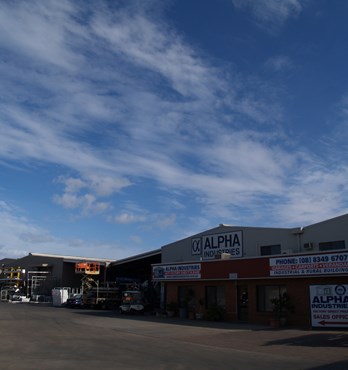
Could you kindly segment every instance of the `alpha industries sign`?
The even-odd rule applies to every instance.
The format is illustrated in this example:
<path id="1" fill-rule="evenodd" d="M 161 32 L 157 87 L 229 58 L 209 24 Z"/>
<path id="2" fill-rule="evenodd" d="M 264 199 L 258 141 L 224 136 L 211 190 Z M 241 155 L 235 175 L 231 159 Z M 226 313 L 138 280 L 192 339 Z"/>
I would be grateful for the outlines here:
<path id="1" fill-rule="evenodd" d="M 204 235 L 198 238 L 192 238 L 191 243 L 191 255 L 200 255 L 203 260 L 208 260 L 217 258 L 217 256 L 223 254 L 221 253 L 226 253 L 230 254 L 231 258 L 237 258 L 242 257 L 243 253 L 243 248 L 242 231 L 235 231 L 231 232 L 218 234 Z"/>
<path id="2" fill-rule="evenodd" d="M 177 264 L 171 265 L 153 266 L 153 280 L 181 280 L 196 279 L 200 279 L 201 275 L 201 263 L 194 263 L 190 264 Z"/>
<path id="3" fill-rule="evenodd" d="M 310 288 L 311 314 L 312 327 L 337 327 L 348 328 L 348 285 L 312 285 Z"/>

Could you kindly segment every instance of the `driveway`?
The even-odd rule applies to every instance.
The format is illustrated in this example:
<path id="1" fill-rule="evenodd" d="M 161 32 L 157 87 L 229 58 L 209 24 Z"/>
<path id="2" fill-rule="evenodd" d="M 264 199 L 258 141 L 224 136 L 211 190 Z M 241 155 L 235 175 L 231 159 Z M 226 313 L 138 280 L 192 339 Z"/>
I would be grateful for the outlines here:
<path id="1" fill-rule="evenodd" d="M 109 369 L 259 369 L 336 369 L 348 368 L 348 333 L 343 331 L 323 331 L 288 329 L 272 329 L 268 327 L 226 323 L 218 323 L 147 316 L 136 317 L 122 316 L 113 311 L 100 311 L 59 308 L 35 304 L 20 304 L 0 303 L 0 369 L 85 369 L 99 368 Z"/>

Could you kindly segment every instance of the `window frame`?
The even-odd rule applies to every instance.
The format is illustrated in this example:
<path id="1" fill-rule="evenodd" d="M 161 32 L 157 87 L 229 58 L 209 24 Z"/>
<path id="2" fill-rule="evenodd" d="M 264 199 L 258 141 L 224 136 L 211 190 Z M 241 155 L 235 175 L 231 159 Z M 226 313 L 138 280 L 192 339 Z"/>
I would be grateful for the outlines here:
<path id="1" fill-rule="evenodd" d="M 216 306 L 225 307 L 226 303 L 226 291 L 225 286 L 221 285 L 208 285 L 206 286 L 205 287 L 205 307 L 209 309 L 209 306 Z M 209 298 L 213 296 L 213 300 Z"/>
<path id="2" fill-rule="evenodd" d="M 319 249 L 319 251 L 324 251 L 339 250 L 346 249 L 345 240 L 339 240 L 335 241 L 325 242 L 320 242 L 318 243 Z"/>
<path id="3" fill-rule="evenodd" d="M 263 313 L 272 312 L 273 310 L 273 304 L 271 303 L 271 299 L 278 298 L 280 298 L 285 292 L 287 295 L 287 286 L 285 285 L 281 285 L 273 284 L 271 285 L 257 285 L 256 287 L 257 303 L 257 312 L 265 312 Z"/>
<path id="4" fill-rule="evenodd" d="M 266 245 L 260 246 L 260 256 L 278 255 L 282 254 L 281 253 L 281 244 L 274 244 L 270 245 Z M 269 252 L 263 253 L 263 250 L 269 250 Z M 277 249 L 275 252 L 274 249 L 277 248 Z"/>

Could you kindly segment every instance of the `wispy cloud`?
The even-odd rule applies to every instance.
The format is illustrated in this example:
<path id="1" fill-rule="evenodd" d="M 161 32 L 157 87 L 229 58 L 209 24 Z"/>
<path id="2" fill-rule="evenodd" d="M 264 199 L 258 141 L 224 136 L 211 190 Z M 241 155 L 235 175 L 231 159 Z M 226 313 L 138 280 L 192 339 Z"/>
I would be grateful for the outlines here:
<path id="1" fill-rule="evenodd" d="M 294 66 L 290 58 L 286 56 L 282 55 L 278 55 L 270 58 L 265 62 L 265 66 L 268 68 L 277 72 L 286 71 L 290 70 L 294 68 Z"/>
<path id="2" fill-rule="evenodd" d="M 308 1 L 308 0 L 303 1 L 297 0 L 260 0 L 256 1 L 250 0 L 231 0 L 236 8 L 239 9 L 250 11 L 254 18 L 257 23 L 262 27 L 267 28 L 272 31 L 276 29 L 285 23 L 289 18 L 296 17 L 302 10 Z"/>
<path id="3" fill-rule="evenodd" d="M 1 2 L 0 7 L 0 37 L 3 45 L 12 51 L 14 44 L 22 54 L 32 59 L 35 54 L 35 59 L 39 62 L 47 63 L 63 69 L 75 69 L 81 60 L 80 56 L 68 48 L 66 42 L 67 38 L 72 37 L 75 39 L 82 37 L 81 28 L 78 23 L 69 21 L 69 17 L 74 13 L 74 5 L 70 2 L 65 0 L 58 2 L 48 0 L 44 2 L 36 1 L 29 3 L 12 2 L 12 3 Z"/>
<path id="4" fill-rule="evenodd" d="M 31 251 L 31 247 L 35 244 L 39 250 L 43 242 L 46 245 L 52 243 L 53 239 L 47 231 L 30 222 L 21 209 L 12 205 L 2 201 L 0 204 L 0 225 L 1 240 L 0 248 L 2 257 L 21 257 Z"/>
<path id="5" fill-rule="evenodd" d="M 308 167 L 304 168 L 298 175 L 294 184 L 288 187 L 289 191 L 285 198 L 287 200 L 277 212 L 280 218 L 294 224 L 296 223 L 309 224 L 316 221 L 320 221 L 326 218 L 331 218 L 348 211 L 348 203 L 346 199 L 346 195 L 348 191 L 348 186 L 346 182 L 348 174 L 348 166 L 343 166 L 339 168 L 331 170 L 317 168 L 310 171 Z"/>
<path id="6" fill-rule="evenodd" d="M 327 145 L 331 148 L 340 148 L 340 150 L 334 150 L 334 153 L 340 155 L 339 160 L 342 161 L 348 154 L 348 148 L 346 144 L 348 139 L 348 94 L 347 92 L 337 104 L 335 114 L 332 122 L 330 122 L 331 127 L 333 127 L 333 134 L 329 137 L 327 137 Z"/>
<path id="7" fill-rule="evenodd" d="M 80 9 L 78 2 L 33 1 L 28 4 L 24 2 L 1 2 L 0 7 L 0 42 L 7 55 L 0 64 L 2 104 L 0 102 L 0 158 L 3 162 L 30 167 L 56 163 L 62 176 L 56 182 L 62 189 L 52 197 L 55 203 L 79 215 L 104 214 L 107 221 L 122 224 L 138 223 L 149 229 L 155 225 L 164 228 L 175 225 L 179 218 L 180 208 L 190 201 L 213 218 L 223 217 L 225 222 L 239 218 L 241 222 L 255 216 L 257 206 L 260 214 L 266 209 L 271 216 L 269 223 L 288 223 L 294 213 L 301 220 L 312 220 L 336 212 L 347 197 L 346 168 L 343 163 L 333 168 L 329 165 L 313 170 L 314 154 L 306 152 L 280 128 L 284 114 L 273 84 L 241 73 L 232 73 L 227 66 L 202 57 L 199 52 L 161 19 L 156 19 L 147 11 L 146 6 L 121 8 L 108 3 L 85 2 Z M 234 1 L 235 7 L 249 9 L 260 24 L 280 25 L 301 12 L 304 3 L 295 0 L 279 1 Z M 165 194 L 161 199 L 169 199 L 161 210 L 152 211 L 144 205 L 135 208 L 120 205 L 119 197 L 141 188 L 144 182 L 151 182 L 151 186 Z M 268 60 L 266 65 L 276 70 L 290 69 L 293 64 L 288 57 L 279 55 Z M 34 227 L 26 220 L 20 226 L 27 242 Z M 196 218 L 200 225 L 209 225 L 202 215 Z M 313 212 L 306 211 L 307 198 L 311 200 Z M 322 194 L 337 194 L 324 203 Z M 11 221 L 13 214 L 5 213 L 7 223 Z"/>
<path id="8" fill-rule="evenodd" d="M 1 237 L 0 250 L 1 258 L 9 257 L 14 258 L 22 257 L 30 252 L 43 253 L 50 253 L 59 255 L 64 254 L 69 255 L 119 259 L 129 256 L 129 253 L 139 253 L 139 248 L 134 248 L 131 244 L 126 247 L 115 242 L 109 243 L 96 240 L 87 242 L 86 240 L 69 238 L 64 239 L 53 236 L 49 231 L 31 222 L 21 209 L 5 202 L 0 201 L 0 229 Z"/>
<path id="9" fill-rule="evenodd" d="M 98 14 L 92 21 L 92 28 L 96 35 L 108 46 L 112 49 L 119 58 L 123 58 L 128 62 L 139 68 L 143 68 L 143 73 L 149 77 L 151 77 L 150 73 L 158 74 L 157 79 L 161 76 L 166 80 L 173 89 L 184 96 L 188 96 L 191 98 L 205 98 L 211 96 L 210 83 L 214 78 L 214 74 L 208 73 L 209 69 L 197 56 L 195 51 L 187 45 L 182 42 L 177 34 L 162 23 L 156 24 L 151 20 L 146 18 L 144 14 L 134 13 L 130 13 L 127 11 L 121 11 L 113 14 L 107 13 Z"/>
<path id="10" fill-rule="evenodd" d="M 130 213 L 123 212 L 114 217 L 114 221 L 117 223 L 124 224 L 139 222 L 143 222 L 145 219 L 145 217 L 141 215 L 137 215 Z"/>

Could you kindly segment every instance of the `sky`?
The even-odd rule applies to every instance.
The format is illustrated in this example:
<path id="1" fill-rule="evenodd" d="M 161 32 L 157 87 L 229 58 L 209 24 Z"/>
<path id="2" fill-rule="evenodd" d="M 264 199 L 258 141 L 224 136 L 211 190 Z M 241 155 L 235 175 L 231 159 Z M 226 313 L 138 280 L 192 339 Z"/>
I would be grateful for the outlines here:
<path id="1" fill-rule="evenodd" d="M 19 258 L 30 252 L 101 258 L 119 259 L 150 251 L 221 224 L 263 227 L 294 227 L 303 226 L 348 213 L 348 22 L 348 2 L 337 0 L 220 0 L 29 1 L 2 0 L 0 4 L 0 258 Z"/>

